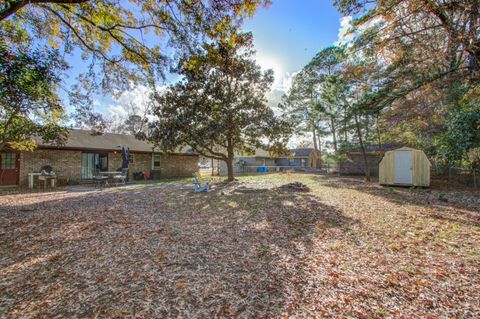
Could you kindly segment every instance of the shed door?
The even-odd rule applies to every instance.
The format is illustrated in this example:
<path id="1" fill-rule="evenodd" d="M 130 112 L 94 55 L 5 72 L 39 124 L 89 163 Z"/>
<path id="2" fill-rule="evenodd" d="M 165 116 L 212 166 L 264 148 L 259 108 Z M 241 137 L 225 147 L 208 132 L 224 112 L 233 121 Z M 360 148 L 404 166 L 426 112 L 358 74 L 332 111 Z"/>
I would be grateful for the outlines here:
<path id="1" fill-rule="evenodd" d="M 0 153 L 0 185 L 14 185 L 18 184 L 19 178 L 19 153 Z"/>
<path id="2" fill-rule="evenodd" d="M 412 152 L 410 151 L 395 151 L 395 184 L 412 184 L 413 180 L 412 171 L 413 173 Z"/>

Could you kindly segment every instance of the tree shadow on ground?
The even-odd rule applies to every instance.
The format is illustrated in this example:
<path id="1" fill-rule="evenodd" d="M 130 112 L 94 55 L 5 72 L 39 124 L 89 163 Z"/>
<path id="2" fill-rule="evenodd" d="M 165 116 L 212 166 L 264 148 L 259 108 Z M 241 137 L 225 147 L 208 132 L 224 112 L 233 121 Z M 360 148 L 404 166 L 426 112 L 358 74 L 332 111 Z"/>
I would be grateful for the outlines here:
<path id="1" fill-rule="evenodd" d="M 464 190 L 443 192 L 425 188 L 389 187 L 370 182 L 366 182 L 359 178 L 351 178 L 347 177 L 341 178 L 330 178 L 312 177 L 313 180 L 322 184 L 323 186 L 336 189 L 349 189 L 375 196 L 398 205 L 412 205 L 429 209 L 430 213 L 427 217 L 457 222 L 468 225 L 480 226 L 480 192 L 476 191 L 466 191 Z"/>
<path id="2" fill-rule="evenodd" d="M 191 190 L 179 187 L 152 186 L 141 189 L 121 189 L 110 192 L 93 192 L 46 196 L 31 204 L 16 203 L 3 206 L 0 215 L 2 226 L 0 237 L 0 288 L 3 292 L 0 304 L 1 314 L 10 317 L 116 317 L 135 316 L 171 318 L 188 317 L 270 317 L 275 318 L 299 308 L 298 300 L 308 297 L 303 287 L 308 284 L 308 270 L 306 264 L 312 242 L 323 241 L 328 248 L 338 239 L 348 236 L 357 221 L 347 217 L 339 210 L 320 202 L 318 198 L 308 193 L 285 192 L 278 189 L 257 189 L 250 191 L 216 192 L 193 194 Z"/>

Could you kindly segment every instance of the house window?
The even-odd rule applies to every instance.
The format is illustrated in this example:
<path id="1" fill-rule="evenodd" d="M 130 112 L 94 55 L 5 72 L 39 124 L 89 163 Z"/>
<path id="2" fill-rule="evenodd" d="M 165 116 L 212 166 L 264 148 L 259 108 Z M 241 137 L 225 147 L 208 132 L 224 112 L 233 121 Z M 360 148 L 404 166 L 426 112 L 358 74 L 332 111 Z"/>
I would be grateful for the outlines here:
<path id="1" fill-rule="evenodd" d="M 289 159 L 289 166 L 296 166 L 296 162 L 295 159 Z"/>
<path id="2" fill-rule="evenodd" d="M 161 155 L 159 154 L 154 154 L 152 158 L 152 169 L 157 170 L 161 169 L 160 168 L 161 162 Z"/>
<path id="3" fill-rule="evenodd" d="M 93 178 L 94 170 L 103 171 L 108 171 L 108 153 L 82 153 L 81 172 L 81 179 L 89 179 Z"/>
<path id="4" fill-rule="evenodd" d="M 306 167 L 307 166 L 306 163 L 307 165 L 307 160 L 305 159 L 301 159 L 301 165 L 302 167 Z"/>
<path id="5" fill-rule="evenodd" d="M 1 169 L 15 169 L 16 167 L 16 154 L 14 153 L 2 153 L 1 156 Z"/>
<path id="6" fill-rule="evenodd" d="M 133 164 L 134 162 L 134 154 L 129 154 L 128 157 L 129 164 Z"/>

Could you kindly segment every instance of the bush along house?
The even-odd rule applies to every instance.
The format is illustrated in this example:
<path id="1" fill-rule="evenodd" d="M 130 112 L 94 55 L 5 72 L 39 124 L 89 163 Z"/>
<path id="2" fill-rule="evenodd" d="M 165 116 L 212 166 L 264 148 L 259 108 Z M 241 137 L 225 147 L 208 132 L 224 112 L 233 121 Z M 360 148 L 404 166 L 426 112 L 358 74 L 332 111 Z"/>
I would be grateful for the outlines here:
<path id="1" fill-rule="evenodd" d="M 45 166 L 50 166 L 57 176 L 59 184 L 75 184 L 91 181 L 95 170 L 102 171 L 116 171 L 121 170 L 122 162 L 122 156 L 121 151 L 122 147 L 129 149 L 129 158 L 128 177 L 131 181 L 134 176 L 142 176 L 141 172 L 148 172 L 151 178 L 155 179 L 175 177 L 188 177 L 198 170 L 198 155 L 186 150 L 166 154 L 155 151 L 152 144 L 137 139 L 130 135 L 107 133 L 94 133 L 90 130 L 70 130 L 67 142 L 63 145 L 44 144 L 41 140 L 37 141 L 38 147 L 35 151 L 5 152 L 0 153 L 0 185 L 28 185 L 28 173 L 37 173 Z"/>

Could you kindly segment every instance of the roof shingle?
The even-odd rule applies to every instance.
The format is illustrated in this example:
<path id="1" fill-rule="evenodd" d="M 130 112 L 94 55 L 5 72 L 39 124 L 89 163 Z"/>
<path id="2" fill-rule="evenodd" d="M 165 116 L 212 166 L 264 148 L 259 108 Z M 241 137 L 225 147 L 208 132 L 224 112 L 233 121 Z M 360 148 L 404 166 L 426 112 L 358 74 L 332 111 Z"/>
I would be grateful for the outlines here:
<path id="1" fill-rule="evenodd" d="M 36 142 L 40 148 L 78 149 L 87 150 L 118 151 L 122 146 L 130 149 L 130 151 L 137 152 L 152 152 L 154 149 L 154 145 L 146 141 L 138 140 L 132 135 L 109 133 L 96 134 L 89 130 L 71 129 L 68 138 L 64 145 L 57 145 L 49 143 L 43 143 L 41 139 L 36 138 Z M 188 153 L 186 148 L 178 151 L 177 153 Z"/>

